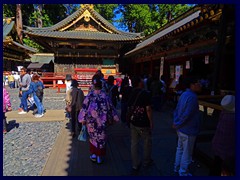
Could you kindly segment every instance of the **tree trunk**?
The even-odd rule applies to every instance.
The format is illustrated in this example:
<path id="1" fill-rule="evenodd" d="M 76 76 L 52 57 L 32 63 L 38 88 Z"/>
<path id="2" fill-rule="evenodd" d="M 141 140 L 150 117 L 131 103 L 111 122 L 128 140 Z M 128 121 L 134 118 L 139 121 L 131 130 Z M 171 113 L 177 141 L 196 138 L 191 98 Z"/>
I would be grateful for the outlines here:
<path id="1" fill-rule="evenodd" d="M 42 23 L 43 25 L 42 20 L 42 12 L 43 4 L 38 4 L 37 8 L 38 12 L 37 26 L 38 28 L 42 28 Z"/>
<path id="2" fill-rule="evenodd" d="M 23 37 L 22 32 L 23 27 L 22 22 L 22 17 L 21 4 L 17 4 L 16 7 L 16 28 L 17 34 L 19 38 L 20 43 L 24 43 L 22 41 Z"/>

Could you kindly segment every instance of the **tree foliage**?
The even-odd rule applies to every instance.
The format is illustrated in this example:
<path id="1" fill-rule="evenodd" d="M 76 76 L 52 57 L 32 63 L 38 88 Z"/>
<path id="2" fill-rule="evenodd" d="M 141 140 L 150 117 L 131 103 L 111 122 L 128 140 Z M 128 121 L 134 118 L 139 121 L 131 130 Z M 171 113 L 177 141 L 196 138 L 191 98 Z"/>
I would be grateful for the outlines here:
<path id="1" fill-rule="evenodd" d="M 116 16 L 116 15 L 115 11 L 118 6 L 118 4 L 94 4 L 94 10 L 96 11 L 107 20 L 111 23 L 113 22 L 113 20 Z"/>
<path id="2" fill-rule="evenodd" d="M 119 10 L 122 14 L 122 16 L 119 20 L 119 22 L 122 26 L 123 27 L 125 26 L 131 32 L 143 32 L 147 35 L 155 31 L 166 24 L 166 23 L 175 18 L 186 11 L 192 7 L 190 5 L 182 4 L 120 4 L 119 6 Z"/>

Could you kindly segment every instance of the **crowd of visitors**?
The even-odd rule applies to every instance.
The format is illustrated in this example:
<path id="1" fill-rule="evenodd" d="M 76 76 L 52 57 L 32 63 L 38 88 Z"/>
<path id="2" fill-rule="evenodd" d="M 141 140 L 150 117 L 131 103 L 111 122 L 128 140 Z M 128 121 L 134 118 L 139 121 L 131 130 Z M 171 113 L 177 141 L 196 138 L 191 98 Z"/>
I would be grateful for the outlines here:
<path id="1" fill-rule="evenodd" d="M 126 76 L 120 80 L 116 80 L 112 75 L 105 80 L 102 72 L 99 69 L 92 78 L 92 84 L 86 97 L 79 86 L 78 81 L 72 78 L 70 74 L 66 75 L 66 96 L 65 100 L 66 104 L 66 117 L 70 123 L 71 134 L 73 138 L 79 134 L 83 126 L 86 127 L 90 143 L 90 160 L 98 164 L 103 163 L 106 152 L 107 133 L 108 127 L 116 123 L 120 120 L 123 125 L 130 128 L 132 168 L 133 171 L 139 171 L 141 166 L 147 167 L 153 165 L 152 153 L 152 131 L 154 126 L 152 118 L 152 110 L 161 111 L 166 98 L 166 94 L 168 89 L 164 76 L 159 77 L 150 75 L 142 77 L 137 76 L 130 78 Z M 178 95 L 176 108 L 173 115 L 173 128 L 175 128 L 178 138 L 174 167 L 174 171 L 180 176 L 191 176 L 189 170 L 189 166 L 192 161 L 192 156 L 196 138 L 200 131 L 200 119 L 198 99 L 197 94 L 201 92 L 202 82 L 199 78 L 189 77 L 184 79 L 180 77 L 178 84 L 176 88 Z M 214 167 L 210 175 L 235 175 L 235 150 L 235 140 L 235 134 L 234 130 L 235 122 L 235 97 L 232 95 L 227 95 L 222 100 L 221 104 L 224 109 L 221 114 L 215 135 L 212 143 L 215 156 L 214 163 Z M 45 111 L 43 105 L 44 86 L 38 73 L 29 74 L 25 68 L 21 68 L 19 79 L 16 73 L 9 74 L 8 79 L 8 84 L 10 88 L 19 88 L 19 97 L 21 101 L 18 114 L 25 114 L 31 110 L 34 110 L 36 119 L 44 116 Z M 7 123 L 5 113 L 11 110 L 11 103 L 7 89 L 3 86 L 3 133 L 7 133 Z M 139 154 L 141 146 L 141 141 L 143 141 L 143 158 Z M 121 108 L 121 116 L 117 113 L 117 108 Z M 7 82 L 5 78 L 4 85 Z"/>

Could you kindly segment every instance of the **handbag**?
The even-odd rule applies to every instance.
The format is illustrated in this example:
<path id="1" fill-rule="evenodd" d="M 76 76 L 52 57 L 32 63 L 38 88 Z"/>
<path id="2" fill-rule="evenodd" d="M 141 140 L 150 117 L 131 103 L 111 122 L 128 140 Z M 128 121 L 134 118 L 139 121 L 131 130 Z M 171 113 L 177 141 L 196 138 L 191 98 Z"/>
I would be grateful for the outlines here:
<path id="1" fill-rule="evenodd" d="M 140 95 L 143 91 L 143 90 L 139 92 L 133 104 L 134 105 L 129 106 L 127 110 L 126 119 L 128 126 L 130 126 L 130 122 L 133 121 L 135 121 L 137 119 L 141 120 L 142 115 L 144 111 L 144 108 L 138 107 L 140 106 L 135 106 L 137 101 L 138 100 Z"/>
<path id="2" fill-rule="evenodd" d="M 87 132 L 86 125 L 82 125 L 82 128 L 78 137 L 79 142 L 80 141 L 84 141 L 84 143 L 87 139 Z"/>

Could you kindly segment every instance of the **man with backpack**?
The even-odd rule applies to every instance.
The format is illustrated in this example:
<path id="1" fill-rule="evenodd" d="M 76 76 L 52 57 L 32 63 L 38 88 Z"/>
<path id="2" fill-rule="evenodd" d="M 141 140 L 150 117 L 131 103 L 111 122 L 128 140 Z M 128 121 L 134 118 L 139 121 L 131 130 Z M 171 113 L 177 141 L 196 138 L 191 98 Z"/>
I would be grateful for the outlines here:
<path id="1" fill-rule="evenodd" d="M 139 156 L 140 141 L 143 140 L 144 154 L 143 166 L 145 167 L 149 166 L 153 164 L 153 161 L 151 157 L 152 144 L 151 133 L 152 135 L 153 123 L 152 119 L 151 100 L 151 96 L 149 92 L 145 90 L 144 89 L 144 85 L 143 80 L 139 77 L 134 77 L 132 80 L 133 85 L 133 89 L 128 102 L 128 112 L 130 119 L 128 119 L 128 120 L 130 124 L 131 136 L 131 147 L 132 165 L 132 169 L 134 173 L 138 171 L 140 169 L 141 165 L 141 159 Z M 131 112 L 130 114 L 130 110 L 131 108 Z"/>

